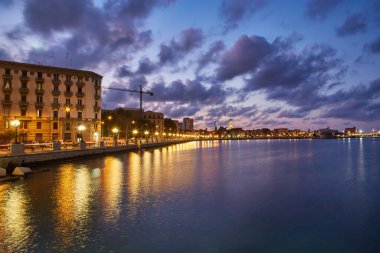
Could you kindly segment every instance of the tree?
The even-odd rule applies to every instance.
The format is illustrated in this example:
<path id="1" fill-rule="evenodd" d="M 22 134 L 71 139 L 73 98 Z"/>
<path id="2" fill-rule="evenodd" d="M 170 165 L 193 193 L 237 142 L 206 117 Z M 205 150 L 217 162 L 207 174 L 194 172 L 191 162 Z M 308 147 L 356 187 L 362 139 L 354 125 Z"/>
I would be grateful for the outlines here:
<path id="1" fill-rule="evenodd" d="M 164 121 L 164 126 L 165 132 L 177 132 L 177 126 L 175 122 L 171 119 L 169 118 L 165 118 Z"/>

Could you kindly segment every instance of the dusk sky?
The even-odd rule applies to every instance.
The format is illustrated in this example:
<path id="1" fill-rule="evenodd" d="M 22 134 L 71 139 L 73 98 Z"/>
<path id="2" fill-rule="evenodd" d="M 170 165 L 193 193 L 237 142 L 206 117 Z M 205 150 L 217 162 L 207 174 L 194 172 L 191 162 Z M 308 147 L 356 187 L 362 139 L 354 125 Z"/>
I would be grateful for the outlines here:
<path id="1" fill-rule="evenodd" d="M 270 0 L 0 0 L 0 59 L 64 67 L 74 68 L 90 70 L 103 75 L 102 87 L 113 86 L 137 89 L 137 85 L 143 84 L 144 90 L 154 91 L 154 97 L 144 96 L 144 110 L 159 111 L 174 119 L 194 117 L 195 127 L 212 129 L 214 124 L 227 126 L 229 118 L 233 118 L 234 126 L 247 129 L 267 127 L 272 128 L 282 127 L 308 129 L 315 129 L 328 127 L 341 130 L 353 126 L 368 131 L 380 129 L 380 0 L 294 0 L 290 1 Z M 103 90 L 103 108 L 110 109 L 117 107 L 139 107 L 138 95 L 108 90 Z"/>

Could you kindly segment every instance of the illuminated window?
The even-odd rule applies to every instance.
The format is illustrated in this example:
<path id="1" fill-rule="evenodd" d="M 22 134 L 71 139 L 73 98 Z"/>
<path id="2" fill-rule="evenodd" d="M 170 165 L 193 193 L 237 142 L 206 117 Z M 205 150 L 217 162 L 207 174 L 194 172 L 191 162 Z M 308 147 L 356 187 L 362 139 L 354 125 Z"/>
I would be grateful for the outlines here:
<path id="1" fill-rule="evenodd" d="M 37 101 L 38 103 L 42 103 L 43 101 L 43 97 L 41 96 L 37 96 Z"/>
<path id="2" fill-rule="evenodd" d="M 37 90 L 42 90 L 42 83 L 37 83 Z"/>
<path id="3" fill-rule="evenodd" d="M 40 109 L 38 109 L 36 113 L 38 115 L 36 116 L 40 118 L 41 116 L 42 118 L 42 110 Z"/>

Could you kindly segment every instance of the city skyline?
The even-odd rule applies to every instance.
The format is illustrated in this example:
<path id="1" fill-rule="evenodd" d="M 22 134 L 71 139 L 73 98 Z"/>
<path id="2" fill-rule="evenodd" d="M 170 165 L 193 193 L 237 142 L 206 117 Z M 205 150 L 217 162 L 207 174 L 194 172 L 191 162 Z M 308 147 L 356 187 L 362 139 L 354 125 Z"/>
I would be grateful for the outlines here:
<path id="1" fill-rule="evenodd" d="M 319 129 L 327 126 L 340 129 L 354 126 L 363 130 L 378 129 L 380 121 L 380 79 L 379 75 L 380 51 L 380 1 L 372 0 L 362 1 L 324 0 L 294 1 L 290 2 L 262 0 L 220 1 L 181 1 L 167 0 L 127 1 L 105 0 L 65 1 L 53 0 L 42 3 L 37 0 L 5 0 L 0 3 L 0 13 L 3 17 L 0 23 L 0 59 L 91 70 L 104 75 L 102 87 L 115 86 L 130 88 L 143 84 L 144 89 L 154 91 L 155 97 L 144 97 L 144 104 L 147 110 L 159 111 L 171 118 L 193 117 L 197 128 L 212 128 L 216 120 L 218 125 L 227 125 L 230 118 L 234 118 L 234 125 L 247 129 L 265 127 L 274 128 L 283 127 L 309 129 Z M 110 109 L 117 107 L 138 107 L 138 96 L 103 89 L 103 108 Z"/>

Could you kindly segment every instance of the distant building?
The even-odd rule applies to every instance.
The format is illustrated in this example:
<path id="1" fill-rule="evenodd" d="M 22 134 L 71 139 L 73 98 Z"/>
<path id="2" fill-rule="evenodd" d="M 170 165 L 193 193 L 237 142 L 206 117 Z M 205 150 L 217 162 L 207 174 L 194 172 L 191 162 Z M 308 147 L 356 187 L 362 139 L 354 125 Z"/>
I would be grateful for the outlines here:
<path id="1" fill-rule="evenodd" d="M 357 134 L 357 130 L 356 127 L 351 127 L 353 128 L 345 128 L 344 133 L 346 135 L 353 135 Z"/>
<path id="2" fill-rule="evenodd" d="M 175 123 L 177 131 L 177 134 L 182 128 L 182 123 L 181 123 L 177 120 L 173 120 L 174 124 Z"/>
<path id="3" fill-rule="evenodd" d="M 183 119 L 182 128 L 180 128 L 184 131 L 193 131 L 194 129 L 193 123 L 193 119 L 191 118 L 185 118 Z"/>
<path id="4" fill-rule="evenodd" d="M 39 65 L 5 61 L 0 61 L 0 78 L 2 86 L 0 96 L 1 103 L 0 118 L 0 133 L 4 132 L 8 130 L 13 130 L 10 124 L 11 121 L 16 119 L 20 121 L 20 125 L 18 129 L 20 140 L 24 142 L 28 141 L 77 140 L 79 135 L 78 126 L 83 125 L 87 128 L 83 133 L 83 139 L 88 140 L 94 138 L 94 133 L 100 133 L 101 129 L 101 86 L 102 76 L 94 72 L 81 70 Z"/>
<path id="5" fill-rule="evenodd" d="M 230 117 L 229 124 L 229 130 L 233 129 L 232 119 Z"/>
<path id="6" fill-rule="evenodd" d="M 163 134 L 164 130 L 164 114 L 160 112 L 146 111 L 143 115 L 144 119 L 145 119 L 154 124 L 155 124 L 156 128 L 156 131 L 161 135 Z"/>

